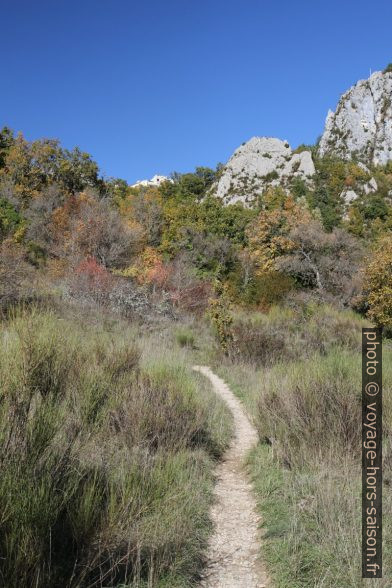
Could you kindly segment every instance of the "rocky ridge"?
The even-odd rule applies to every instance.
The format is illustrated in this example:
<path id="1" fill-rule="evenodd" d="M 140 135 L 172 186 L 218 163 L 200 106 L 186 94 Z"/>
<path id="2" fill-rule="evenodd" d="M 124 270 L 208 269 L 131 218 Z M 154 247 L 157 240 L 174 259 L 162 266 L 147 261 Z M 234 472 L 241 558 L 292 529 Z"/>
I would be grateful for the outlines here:
<path id="1" fill-rule="evenodd" d="M 154 186 L 156 187 L 167 181 L 171 182 L 173 181 L 169 178 L 165 176 L 159 175 L 155 175 L 150 179 L 140 180 L 130 186 L 133 187 L 149 187 Z"/>
<path id="2" fill-rule="evenodd" d="M 343 202 L 348 206 L 355 200 L 361 196 L 377 192 L 378 185 L 370 169 L 378 165 L 385 165 L 392 160 L 392 65 L 382 72 L 376 72 L 366 80 L 360 80 L 341 96 L 335 112 L 328 111 L 324 132 L 320 140 L 317 152 L 318 158 L 330 155 L 347 160 L 354 160 L 358 166 L 362 167 L 364 177 L 345 188 L 341 195 Z M 309 189 L 314 186 L 313 178 L 316 172 L 311 150 L 302 149 L 293 151 L 287 141 L 269 137 L 254 137 L 237 148 L 221 171 L 211 190 L 212 194 L 222 199 L 225 204 L 241 202 L 250 207 L 270 187 L 279 186 L 289 192 L 295 180 L 301 180 Z M 157 186 L 166 181 L 173 181 L 164 176 L 155 175 L 152 179 L 139 181 L 132 187 Z"/>
<path id="3" fill-rule="evenodd" d="M 215 194 L 227 204 L 240 201 L 250 205 L 254 200 L 256 194 L 262 194 L 267 187 L 278 185 L 286 189 L 294 178 L 299 178 L 310 184 L 311 179 L 315 172 L 315 168 L 310 151 L 293 152 L 288 142 L 276 138 L 254 137 L 247 142 L 242 144 L 233 154 L 225 166 L 214 190 Z"/>
<path id="4" fill-rule="evenodd" d="M 347 159 L 356 158 L 366 164 L 384 165 L 392 159 L 392 72 L 388 69 L 384 72 L 375 72 L 366 80 L 360 80 L 341 96 L 335 112 L 329 111 L 326 119 L 325 128 L 319 144 L 319 156 L 331 154 Z"/>

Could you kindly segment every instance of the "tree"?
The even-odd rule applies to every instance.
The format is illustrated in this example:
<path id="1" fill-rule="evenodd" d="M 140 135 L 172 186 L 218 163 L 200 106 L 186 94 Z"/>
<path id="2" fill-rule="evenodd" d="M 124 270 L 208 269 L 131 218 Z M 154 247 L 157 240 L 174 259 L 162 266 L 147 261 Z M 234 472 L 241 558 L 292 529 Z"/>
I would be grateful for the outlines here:
<path id="1" fill-rule="evenodd" d="M 316 173 L 314 177 L 314 190 L 307 193 L 307 199 L 311 208 L 316 208 L 320 211 L 323 224 L 327 231 L 331 231 L 334 227 L 339 225 L 342 219 L 344 211 L 344 202 L 341 196 L 342 192 L 348 188 L 355 188 L 358 181 L 362 185 L 371 178 L 366 171 L 351 161 L 345 161 L 336 157 L 327 156 L 322 158 L 314 158 Z"/>
<path id="2" fill-rule="evenodd" d="M 156 247 L 160 245 L 162 237 L 164 215 L 163 217 L 163 201 L 159 188 L 151 187 L 146 189 L 142 188 L 136 190 L 120 201 L 119 208 L 121 215 L 131 224 L 137 224 L 142 232 L 145 245 Z"/>
<path id="3" fill-rule="evenodd" d="M 196 167 L 195 173 L 204 183 L 204 191 L 207 191 L 212 185 L 215 180 L 216 176 L 216 172 L 212 169 L 207 167 Z"/>
<path id="4" fill-rule="evenodd" d="M 364 274 L 364 284 L 365 296 L 369 308 L 368 315 L 370 319 L 374 321 L 376 325 L 392 328 L 392 235 L 388 234 L 379 239 L 372 255 L 368 259 Z"/>
<path id="5" fill-rule="evenodd" d="M 97 165 L 88 153 L 83 152 L 77 147 L 70 151 L 62 149 L 59 141 L 51 139 L 42 139 L 32 142 L 27 141 L 20 132 L 15 138 L 8 129 L 4 129 L 0 134 L 0 170 L 2 177 L 6 176 L 14 185 L 16 194 L 26 203 L 43 189 L 55 183 L 64 192 L 74 194 L 83 190 L 88 187 L 104 191 L 104 182 L 98 177 L 99 170 Z"/>
<path id="6" fill-rule="evenodd" d="M 274 284 L 279 283 L 279 273 L 293 278 L 300 287 L 315 289 L 320 293 L 340 296 L 346 301 L 351 295 L 351 278 L 357 267 L 361 258 L 361 249 L 354 238 L 340 229 L 335 229 L 330 233 L 326 232 L 320 220 L 313 216 L 303 200 L 294 201 L 289 195 L 280 207 L 262 211 L 248 229 L 249 249 L 256 268 L 254 276 L 267 278 L 274 273 Z"/>
<path id="7" fill-rule="evenodd" d="M 120 178 L 110 178 L 105 180 L 105 189 L 108 195 L 112 200 L 115 204 L 120 205 L 124 199 L 125 200 L 131 190 L 126 181 Z"/>
<path id="8" fill-rule="evenodd" d="M 13 234 L 24 226 L 24 221 L 21 215 L 16 209 L 8 200 L 4 198 L 0 198 L 0 241 Z"/>
<path id="9" fill-rule="evenodd" d="M 120 217 L 117 211 L 109 207 L 107 203 L 95 199 L 92 195 L 85 192 L 69 197 L 63 205 L 55 210 L 51 216 L 51 236 L 53 244 L 53 253 L 58 257 L 68 258 L 73 264 L 87 257 L 93 257 L 98 263 L 107 268 L 120 267 L 127 264 L 138 246 L 139 234 L 127 227 Z"/>
<path id="10" fill-rule="evenodd" d="M 68 276 L 68 282 L 69 292 L 74 299 L 78 299 L 85 302 L 92 302 L 105 305 L 109 302 L 109 296 L 115 285 L 115 277 L 93 257 L 89 256 L 84 259 L 75 267 L 73 272 Z"/>
<path id="11" fill-rule="evenodd" d="M 73 194 L 81 191 L 88 187 L 94 188 L 102 187 L 102 182 L 98 179 L 99 166 L 94 162 L 89 154 L 81 151 L 77 146 L 70 151 L 66 150 L 63 151 L 60 159 L 57 179 L 64 189 Z"/>
<path id="12" fill-rule="evenodd" d="M 362 257 L 362 251 L 357 241 L 351 235 L 340 229 L 335 228 L 330 234 L 323 229 L 321 222 L 313 219 L 311 222 L 298 224 L 291 229 L 289 236 L 292 246 L 289 252 L 277 259 L 277 268 L 295 279 L 303 287 L 317 289 L 320 294 L 328 293 L 340 297 L 346 302 L 352 295 L 352 279 L 359 267 L 359 263 Z"/>
<path id="13" fill-rule="evenodd" d="M 388 199 L 378 192 L 373 194 L 363 195 L 354 202 L 350 208 L 345 224 L 348 231 L 355 235 L 367 238 L 373 239 L 377 238 L 380 234 L 392 229 L 392 208 Z"/>
<path id="14" fill-rule="evenodd" d="M 59 166 L 62 155 L 62 150 L 57 140 L 43 139 L 29 143 L 20 132 L 10 144 L 5 153 L 3 174 L 11 181 L 14 187 L 16 195 L 23 200 L 25 205 L 43 189 L 48 186 L 58 181 Z"/>
<path id="15" fill-rule="evenodd" d="M 32 196 L 36 192 L 39 187 L 37 184 L 36 179 L 32 171 L 32 156 L 30 146 L 20 132 L 13 142 L 7 150 L 4 161 L 4 168 L 3 173 L 15 188 L 15 193 L 17 197 L 26 200 Z"/>
<path id="16" fill-rule="evenodd" d="M 12 130 L 8 127 L 4 126 L 0 132 L 0 169 L 4 167 L 7 155 L 9 150 L 14 142 L 14 135 Z"/>
<path id="17" fill-rule="evenodd" d="M 221 278 L 227 275 L 233 268 L 235 260 L 235 255 L 232 242 L 228 239 L 219 237 L 206 231 L 196 231 L 191 228 L 184 229 L 184 233 L 189 245 L 189 250 L 188 255 L 194 267 L 204 273 L 214 275 Z"/>
<path id="18" fill-rule="evenodd" d="M 178 193 L 184 197 L 188 197 L 192 196 L 199 200 L 204 196 L 214 181 L 215 173 L 212 169 L 205 167 L 197 167 L 194 173 L 187 173 L 178 176 Z"/>
<path id="19" fill-rule="evenodd" d="M 295 202 L 293 198 L 290 196 L 284 199 L 279 208 L 274 208 L 261 211 L 256 219 L 249 226 L 247 230 L 247 236 L 249 244 L 249 248 L 256 267 L 256 273 L 263 273 L 276 270 L 276 259 L 281 256 L 289 252 L 296 246 L 290 237 L 290 232 L 292 228 L 300 224 L 305 224 L 312 220 L 312 216 L 305 203 L 301 201 Z"/>
<path id="20" fill-rule="evenodd" d="M 256 215 L 256 211 L 245 207 L 239 202 L 234 204 L 224 205 L 221 199 L 212 196 L 208 196 L 203 199 L 198 208 L 200 218 L 206 231 L 219 237 L 229 239 L 233 244 L 244 245 L 247 243 L 246 232 L 246 228 L 250 221 L 254 219 Z"/>
<path id="21" fill-rule="evenodd" d="M 163 253 L 173 256 L 183 250 L 189 248 L 189 240 L 187 236 L 187 231 L 191 229 L 198 231 L 202 231 L 204 227 L 202 219 L 200 219 L 199 208 L 196 202 L 192 199 L 180 200 L 176 197 L 172 197 L 163 202 L 163 225 L 161 245 L 160 248 Z"/>
<path id="22" fill-rule="evenodd" d="M 32 293 L 31 281 L 32 283 L 32 270 L 25 260 L 25 253 L 22 247 L 8 239 L 0 243 L 0 308 L 5 309 L 10 305 L 17 302 L 23 295 Z"/>

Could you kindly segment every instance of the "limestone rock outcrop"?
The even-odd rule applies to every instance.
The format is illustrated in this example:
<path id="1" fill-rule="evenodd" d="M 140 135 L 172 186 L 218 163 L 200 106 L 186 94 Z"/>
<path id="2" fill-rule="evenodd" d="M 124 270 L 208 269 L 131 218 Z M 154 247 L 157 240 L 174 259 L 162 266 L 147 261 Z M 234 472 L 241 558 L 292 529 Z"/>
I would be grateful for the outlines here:
<path id="1" fill-rule="evenodd" d="M 329 111 L 325 125 L 325 129 L 319 144 L 319 156 L 333 154 L 348 159 L 355 157 L 367 164 L 384 165 L 392 159 L 392 71 L 376 72 L 366 80 L 360 80 L 341 96 L 335 112 Z"/>
<path id="2" fill-rule="evenodd" d="M 166 181 L 172 182 L 173 181 L 169 178 L 165 176 L 159 175 L 155 175 L 149 180 L 140 180 L 134 184 L 131 185 L 131 187 L 139 187 L 144 186 L 142 187 L 158 186 L 165 182 Z"/>
<path id="3" fill-rule="evenodd" d="M 293 152 L 288 142 L 276 138 L 254 137 L 237 149 L 224 167 L 222 174 L 214 189 L 215 195 L 223 199 L 226 204 L 240 201 L 246 204 L 250 204 L 269 186 L 275 186 L 279 185 L 286 189 L 294 178 L 300 178 L 309 184 L 315 172 L 312 156 L 310 151 Z"/>

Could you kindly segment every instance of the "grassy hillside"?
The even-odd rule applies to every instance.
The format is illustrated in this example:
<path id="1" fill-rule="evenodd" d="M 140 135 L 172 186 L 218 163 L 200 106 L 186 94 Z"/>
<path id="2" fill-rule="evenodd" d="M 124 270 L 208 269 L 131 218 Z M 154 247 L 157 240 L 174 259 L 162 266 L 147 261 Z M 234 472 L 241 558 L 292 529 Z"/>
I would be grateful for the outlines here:
<path id="1" fill-rule="evenodd" d="M 245 403 L 260 436 L 260 443 L 249 457 L 249 466 L 257 495 L 265 531 L 262 552 L 267 561 L 276 588 L 325 587 L 354 588 L 373 585 L 371 579 L 366 582 L 361 579 L 361 360 L 360 347 L 362 322 L 356 317 L 324 306 L 308 309 L 307 314 L 276 309 L 269 315 L 253 316 L 252 351 L 256 343 L 265 348 L 264 361 L 260 352 L 250 354 L 248 346 L 218 369 Z M 383 522 L 384 550 L 384 579 L 377 581 L 379 586 L 390 587 L 392 574 L 392 553 L 390 541 L 392 530 L 391 454 L 392 446 L 392 347 L 386 342 L 384 346 L 384 514 Z"/>
<path id="2" fill-rule="evenodd" d="M 4 586 L 116 586 L 122 583 L 131 586 L 189 586 L 200 569 L 202 553 L 210 527 L 208 512 L 211 501 L 212 468 L 227 444 L 230 434 L 230 420 L 227 410 L 211 392 L 206 382 L 190 370 L 181 354 L 162 353 L 158 342 L 150 339 L 137 345 L 137 333 L 124 324 L 113 324 L 110 329 L 101 324 L 83 325 L 47 312 L 18 313 L 2 325 L 0 336 L 1 345 L 0 376 L 2 383 L 0 411 L 1 451 L 0 503 L 1 545 L 0 575 Z"/>
<path id="3" fill-rule="evenodd" d="M 392 228 L 392 165 L 370 169 L 333 157 L 319 159 L 313 149 L 316 174 L 306 185 L 294 178 L 288 190 L 272 185 L 262 194 L 254 193 L 252 209 L 239 202 L 225 207 L 214 191 L 222 169 L 197 168 L 193 173 L 176 174 L 158 187 L 132 187 L 119 178 L 104 178 L 89 153 L 64 149 L 57 140 L 30 141 L 6 128 L 0 131 L 0 582 L 6 587 L 188 587 L 196 584 L 211 527 L 209 515 L 214 481 L 213 469 L 230 440 L 231 419 L 227 409 L 191 367 L 195 362 L 211 365 L 228 381 L 244 403 L 259 433 L 260 443 L 248 459 L 267 533 L 261 549 L 277 588 L 324 587 L 353 588 L 360 585 L 360 329 L 366 320 L 385 329 L 385 447 L 385 578 L 379 586 L 391 586 L 391 440 Z M 377 191 L 368 193 L 368 184 L 375 179 Z M 358 198 L 348 201 L 347 192 L 356 191 Z"/>

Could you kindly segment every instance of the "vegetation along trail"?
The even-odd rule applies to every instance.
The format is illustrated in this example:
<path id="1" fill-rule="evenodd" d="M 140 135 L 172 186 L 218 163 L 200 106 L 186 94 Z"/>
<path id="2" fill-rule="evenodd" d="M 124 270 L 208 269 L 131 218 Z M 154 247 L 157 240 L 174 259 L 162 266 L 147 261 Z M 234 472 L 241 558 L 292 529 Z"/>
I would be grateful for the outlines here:
<path id="1" fill-rule="evenodd" d="M 257 441 L 257 433 L 245 414 L 241 404 L 222 379 L 217 376 L 206 366 L 194 366 L 195 370 L 200 372 L 210 380 L 216 393 L 223 398 L 233 413 L 235 433 L 231 444 L 217 470 L 217 483 L 215 489 L 216 500 L 212 510 L 212 517 L 215 529 L 209 543 L 206 568 L 200 584 L 201 588 L 263 588 L 269 585 L 266 573 L 258 557 L 260 546 L 259 519 L 256 513 L 256 506 L 250 485 L 243 468 L 243 461 L 247 453 Z"/>

